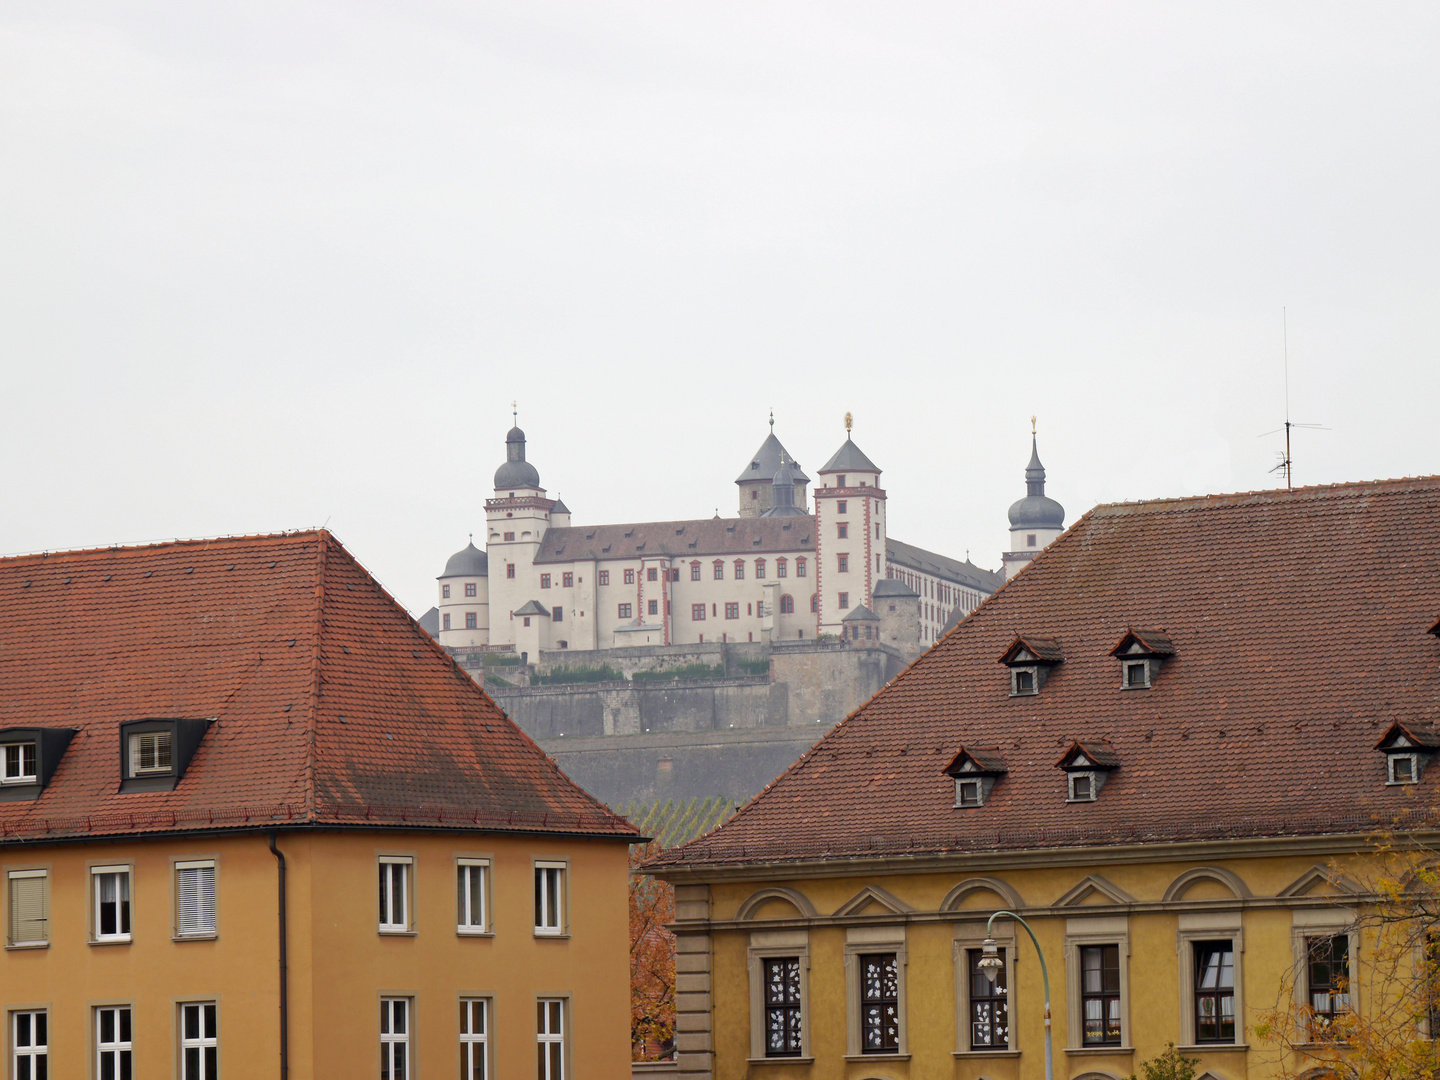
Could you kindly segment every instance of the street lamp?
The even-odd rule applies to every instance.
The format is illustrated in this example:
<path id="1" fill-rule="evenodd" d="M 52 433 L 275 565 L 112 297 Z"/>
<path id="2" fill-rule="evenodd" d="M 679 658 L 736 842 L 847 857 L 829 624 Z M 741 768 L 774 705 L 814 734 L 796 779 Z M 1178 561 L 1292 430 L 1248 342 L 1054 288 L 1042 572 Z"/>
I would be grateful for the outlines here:
<path id="1" fill-rule="evenodd" d="M 994 985 L 1004 967 L 1005 963 L 992 932 L 993 922 L 999 917 L 1010 917 L 1023 926 L 1035 947 L 1041 964 L 1044 994 L 1045 1080 L 1053 1080 L 1053 1062 L 1050 996 L 1047 967 L 1043 953 L 1033 932 L 1026 921 L 1017 914 L 1007 910 L 994 912 L 987 922 L 986 932 L 987 936 L 982 945 L 982 956 L 977 965 L 984 976 Z"/>

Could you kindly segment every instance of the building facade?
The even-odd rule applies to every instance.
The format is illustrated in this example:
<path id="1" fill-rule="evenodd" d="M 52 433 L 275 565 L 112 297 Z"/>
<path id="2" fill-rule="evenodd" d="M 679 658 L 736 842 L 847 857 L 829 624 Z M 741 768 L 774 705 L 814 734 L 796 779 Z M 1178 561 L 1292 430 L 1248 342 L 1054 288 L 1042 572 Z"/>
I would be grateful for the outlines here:
<path id="1" fill-rule="evenodd" d="M 626 852 L 637 831 L 573 785 L 325 531 L 0 559 L 0 864 L 7 940 L 0 961 L 6 1075 L 13 1077 L 321 1078 L 339 1076 L 537 1076 L 629 1076 Z M 85 647 L 73 643 L 74 613 L 85 613 Z"/>
<path id="2" fill-rule="evenodd" d="M 1117 1080 L 1175 1043 L 1212 1080 L 1299 1074 L 1335 1059 L 1325 1033 L 1344 1011 L 1369 1009 L 1388 989 L 1370 965 L 1376 950 L 1359 921 L 1375 898 L 1358 885 L 1383 858 L 1374 845 L 1399 826 L 1433 846 L 1440 821 L 1440 774 L 1425 765 L 1440 749 L 1433 713 L 1440 691 L 1440 477 L 1104 506 L 1092 510 L 1007 585 L 715 832 L 653 859 L 649 868 L 676 884 L 679 1075 L 697 1078 L 779 1078 L 942 1077 L 1038 1080 L 1045 1075 L 1045 982 L 1023 917 L 1047 963 L 1055 1074 L 1075 1080 Z M 1293 998 L 1306 1037 L 1268 1045 L 1254 1029 L 1265 1011 Z"/>
<path id="3" fill-rule="evenodd" d="M 1000 585 L 1001 575 L 891 539 L 887 529 L 887 499 L 879 469 L 849 437 L 810 481 L 775 435 L 773 429 L 737 480 L 739 512 L 736 517 L 574 527 L 565 504 L 549 498 L 527 453 L 525 434 L 516 426 L 506 436 L 507 459 L 496 473 L 494 495 L 485 502 L 487 520 L 485 552 L 471 545 L 451 558 L 438 581 L 439 641 L 449 648 L 503 647 L 535 657 L 542 651 L 605 649 L 637 645 L 789 641 L 842 636 L 846 616 L 860 607 L 874 610 L 877 583 L 902 577 L 921 599 L 922 623 L 917 633 L 922 647 L 937 639 L 949 612 L 971 610 Z"/>

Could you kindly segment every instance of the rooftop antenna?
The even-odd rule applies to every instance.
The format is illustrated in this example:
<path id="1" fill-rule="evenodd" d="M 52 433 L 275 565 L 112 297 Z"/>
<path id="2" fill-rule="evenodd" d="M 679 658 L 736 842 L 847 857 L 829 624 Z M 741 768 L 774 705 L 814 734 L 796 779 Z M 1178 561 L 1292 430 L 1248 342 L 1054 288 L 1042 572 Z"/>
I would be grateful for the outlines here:
<path id="1" fill-rule="evenodd" d="M 1320 430 L 1330 430 L 1322 425 L 1310 423 L 1296 423 L 1291 421 L 1288 388 L 1288 313 L 1286 308 L 1282 306 L 1282 333 L 1284 364 L 1285 392 L 1285 421 L 1283 427 L 1285 438 L 1285 449 L 1282 459 L 1269 471 L 1274 472 L 1283 472 L 1288 491 L 1293 489 L 1293 461 L 1291 451 L 1291 429 L 1301 428 Z M 1278 433 L 1281 429 L 1276 429 L 1261 436 L 1265 437 Z"/>

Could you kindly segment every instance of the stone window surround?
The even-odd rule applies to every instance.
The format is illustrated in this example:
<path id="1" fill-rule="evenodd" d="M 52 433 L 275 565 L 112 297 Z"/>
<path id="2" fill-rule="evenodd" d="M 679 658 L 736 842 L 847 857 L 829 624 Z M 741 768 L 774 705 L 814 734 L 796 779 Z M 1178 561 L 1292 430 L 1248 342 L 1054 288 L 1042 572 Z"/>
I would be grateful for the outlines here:
<path id="1" fill-rule="evenodd" d="M 751 931 L 747 953 L 750 999 L 750 1051 L 749 1064 L 808 1064 L 813 1062 L 811 1043 L 811 1020 L 809 988 L 810 951 L 808 930 Z M 765 1056 L 764 992 L 763 959 L 798 956 L 800 968 L 801 1028 L 801 1056 Z"/>
<path id="2" fill-rule="evenodd" d="M 970 996 L 968 950 L 981 949 L 986 938 L 985 921 L 978 919 L 959 922 L 955 927 L 952 948 L 954 971 L 956 1012 L 954 1057 L 975 1058 L 1015 1057 L 1019 1055 L 1017 1028 L 1012 1022 L 1008 1028 L 1008 1048 L 972 1050 L 970 1046 Z M 1016 1014 L 1016 964 L 1018 953 L 1014 922 L 1009 919 L 997 919 L 993 929 L 995 939 L 1003 954 L 1007 973 L 1007 1016 L 1013 1018 Z"/>
<path id="3" fill-rule="evenodd" d="M 1238 1050 L 1247 1050 L 1249 1045 L 1244 1042 L 1245 1014 L 1243 962 L 1244 942 L 1241 910 L 1202 912 L 1181 912 L 1178 917 L 1177 948 L 1179 975 L 1180 1039 L 1176 1047 L 1187 1053 Z M 1197 1043 L 1194 988 L 1196 974 L 1194 965 L 1195 947 L 1199 942 L 1231 940 L 1233 953 L 1234 997 L 1236 1041 L 1226 1043 Z"/>
<path id="4" fill-rule="evenodd" d="M 908 962 L 905 925 L 892 925 L 847 927 L 843 954 L 847 1016 L 846 1059 L 863 1062 L 909 1060 L 907 1013 L 906 966 Z M 892 951 L 896 954 L 898 989 L 898 1053 L 863 1053 L 860 998 L 861 990 L 858 956 Z M 804 1013 L 802 1004 L 802 1027 L 804 1027 Z M 808 1027 L 804 1033 L 808 1041 Z"/>
<path id="5" fill-rule="evenodd" d="M 1356 976 L 1361 941 L 1357 914 L 1355 909 L 1328 904 L 1323 907 L 1299 907 L 1292 909 L 1291 939 L 1293 966 L 1293 999 L 1298 1007 L 1308 1004 L 1309 995 L 1308 984 L 1309 980 L 1307 939 L 1345 935 L 1348 939 L 1349 988 L 1350 1008 L 1357 1011 L 1360 1006 L 1360 982 Z"/>
<path id="6" fill-rule="evenodd" d="M 1067 918 L 1065 922 L 1064 961 L 1067 1020 L 1065 1053 L 1070 1055 L 1101 1054 L 1122 1055 L 1134 1052 L 1130 1014 L 1129 960 L 1130 948 L 1128 916 L 1117 916 Z M 1081 948 L 1088 945 L 1119 945 L 1121 1037 L 1120 1044 L 1084 1045 L 1081 994 Z"/>

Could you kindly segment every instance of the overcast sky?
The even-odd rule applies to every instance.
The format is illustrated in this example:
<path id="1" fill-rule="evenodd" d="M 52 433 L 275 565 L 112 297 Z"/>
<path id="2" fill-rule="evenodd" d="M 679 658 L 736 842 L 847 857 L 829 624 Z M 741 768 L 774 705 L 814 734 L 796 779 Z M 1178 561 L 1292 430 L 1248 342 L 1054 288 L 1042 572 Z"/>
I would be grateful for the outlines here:
<path id="1" fill-rule="evenodd" d="M 1328 427 L 1295 437 L 1297 484 L 1436 473 L 1440 325 L 1440 5 L 1427 4 L 441 3 L 4 3 L 0 14 L 0 553 L 327 525 L 417 615 L 431 605 L 444 559 L 484 529 L 484 505 L 516 399 L 533 463 L 582 524 L 733 514 L 736 477 L 764 437 L 772 405 L 778 434 L 811 474 L 842 442 L 844 412 L 855 413 L 855 441 L 884 469 L 893 537 L 997 568 L 1037 413 L 1050 491 L 1073 521 L 1096 502 L 1272 487 L 1285 410 L 1281 308 L 1288 308 L 1291 418 Z"/>

